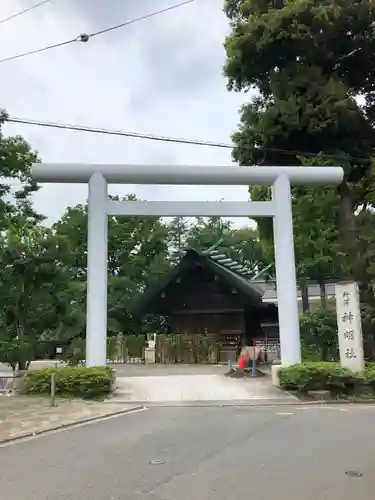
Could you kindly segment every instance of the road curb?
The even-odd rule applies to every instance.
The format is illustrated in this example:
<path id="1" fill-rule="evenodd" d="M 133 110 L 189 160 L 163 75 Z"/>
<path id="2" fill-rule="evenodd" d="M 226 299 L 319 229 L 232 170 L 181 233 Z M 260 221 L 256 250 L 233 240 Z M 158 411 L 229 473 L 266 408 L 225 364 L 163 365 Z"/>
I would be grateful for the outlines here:
<path id="1" fill-rule="evenodd" d="M 63 424 L 55 425 L 37 432 L 26 432 L 16 436 L 2 439 L 0 437 L 0 446 L 11 443 L 30 438 L 37 437 L 60 430 L 67 429 L 71 427 L 78 426 L 87 423 L 92 423 L 96 421 L 106 420 L 112 417 L 119 416 L 135 411 L 146 409 L 144 405 L 134 405 L 134 407 L 120 410 L 117 410 L 113 412 L 107 413 L 101 416 L 94 416 L 80 419 L 76 421 Z"/>
<path id="2" fill-rule="evenodd" d="M 305 406 L 317 406 L 340 405 L 375 405 L 375 401 L 358 401 L 336 400 L 325 400 L 303 401 L 299 400 L 287 401 L 274 401 L 270 402 L 257 400 L 248 401 L 242 400 L 236 401 L 168 401 L 164 402 L 160 401 L 136 401 L 133 403 L 142 405 L 143 407 L 154 408 L 160 407 L 167 408 L 194 408 L 203 407 L 207 408 L 212 407 L 252 407 L 256 408 L 265 407 Z M 125 401 L 107 401 L 108 404 L 119 403 L 125 403 Z"/>

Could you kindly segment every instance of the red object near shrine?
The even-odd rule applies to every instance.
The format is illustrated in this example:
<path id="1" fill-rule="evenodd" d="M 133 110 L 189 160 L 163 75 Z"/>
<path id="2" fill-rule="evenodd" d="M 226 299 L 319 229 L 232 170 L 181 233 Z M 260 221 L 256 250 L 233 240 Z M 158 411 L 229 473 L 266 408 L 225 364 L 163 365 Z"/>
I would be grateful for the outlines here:
<path id="1" fill-rule="evenodd" d="M 242 353 L 239 358 L 238 364 L 237 368 L 240 369 L 244 369 L 245 367 L 245 358 Z"/>

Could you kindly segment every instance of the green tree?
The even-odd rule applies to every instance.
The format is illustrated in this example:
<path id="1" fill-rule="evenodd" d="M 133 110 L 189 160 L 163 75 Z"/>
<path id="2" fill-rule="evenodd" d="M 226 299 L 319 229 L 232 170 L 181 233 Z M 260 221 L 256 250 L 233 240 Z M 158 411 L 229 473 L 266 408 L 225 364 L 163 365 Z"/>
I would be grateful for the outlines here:
<path id="1" fill-rule="evenodd" d="M 28 222 L 37 223 L 45 218 L 33 210 L 31 197 L 39 188 L 36 183 L 32 181 L 30 171 L 32 163 L 38 161 L 37 153 L 33 151 L 28 143 L 21 136 L 6 137 L 2 131 L 2 125 L 7 117 L 6 111 L 0 110 L 0 230 L 6 228 L 10 222 L 15 223 L 15 217 L 22 217 L 23 222 L 26 218 Z"/>
<path id="2" fill-rule="evenodd" d="M 130 311 L 132 298 L 138 292 L 143 290 L 148 282 L 159 277 L 169 269 L 168 254 L 168 229 L 159 217 L 110 217 L 108 227 L 108 330 L 110 335 L 120 333 L 138 333 L 148 328 L 142 319 L 133 317 Z M 71 250 L 65 255 L 65 264 L 73 269 L 76 279 L 81 285 L 86 286 L 87 249 L 87 205 L 79 205 L 69 208 L 60 220 L 53 226 L 57 236 L 70 242 Z M 77 294 L 77 305 L 83 293 L 78 287 Z M 82 314 L 82 321 L 84 326 L 84 308 L 80 308 Z M 134 195 L 126 198 L 135 200 Z M 110 199 L 119 200 L 117 196 Z"/>
<path id="3" fill-rule="evenodd" d="M 38 161 L 38 156 L 21 136 L 4 136 L 2 126 L 8 115 L 0 109 L 0 255 L 1 261 L 0 294 L 2 307 L 0 313 L 2 348 L 1 356 L 14 361 L 18 359 L 22 367 L 32 354 L 33 349 L 26 343 L 42 334 L 47 327 L 53 329 L 56 325 L 56 315 L 50 313 L 54 307 L 54 297 L 45 292 L 45 285 L 39 281 L 44 273 L 56 278 L 60 271 L 48 269 L 51 255 L 56 249 L 50 242 L 50 235 L 42 234 L 43 230 L 37 226 L 45 217 L 36 213 L 32 205 L 32 196 L 38 189 L 37 184 L 32 181 L 30 173 L 32 163 Z M 39 315 L 39 307 L 43 306 L 43 312 Z"/>
<path id="4" fill-rule="evenodd" d="M 236 229 L 232 225 L 230 221 L 223 220 L 218 217 L 203 218 L 199 217 L 191 227 L 186 236 L 187 245 L 202 251 L 213 247 L 234 260 L 247 267 L 255 272 L 259 271 L 272 262 L 266 255 L 262 244 L 259 240 L 258 232 L 256 228 L 244 227 Z"/>
<path id="5" fill-rule="evenodd" d="M 301 164 L 297 151 L 308 151 L 314 154 L 330 155 L 347 167 L 347 176 L 340 188 L 342 203 L 341 207 L 345 228 L 349 231 L 353 216 L 353 210 L 364 195 L 368 185 L 363 185 L 361 194 L 355 181 L 372 178 L 371 162 L 365 159 L 371 157 L 374 149 L 375 133 L 368 115 L 370 108 L 368 101 L 373 96 L 375 80 L 375 35 L 373 29 L 375 7 L 372 1 L 324 0 L 267 1 L 263 0 L 232 0 L 226 2 L 226 11 L 232 23 L 232 33 L 226 40 L 227 62 L 225 70 L 228 77 L 230 89 L 245 90 L 256 87 L 260 90 L 258 96 L 242 109 L 240 129 L 234 136 L 235 147 L 234 156 L 240 164 Z M 357 94 L 364 95 L 366 104 L 361 108 L 354 99 Z"/>
<path id="6" fill-rule="evenodd" d="M 169 222 L 168 227 L 168 242 L 170 250 L 171 258 L 172 262 L 175 263 L 180 259 L 186 246 L 186 239 L 189 229 L 189 223 L 186 218 L 180 216 L 176 216 Z"/>
<path id="7" fill-rule="evenodd" d="M 242 165 L 301 165 L 301 152 L 309 152 L 313 156 L 322 154 L 345 166 L 346 177 L 339 188 L 340 200 L 339 214 L 341 244 L 348 257 L 347 276 L 355 279 L 359 284 L 362 303 L 374 307 L 373 294 L 367 292 L 372 286 L 372 277 L 363 265 L 358 250 L 358 220 L 355 215 L 357 209 L 373 190 L 374 180 L 371 162 L 375 143 L 374 119 L 375 65 L 375 33 L 373 29 L 375 18 L 375 3 L 369 0 L 226 0 L 225 10 L 231 22 L 232 30 L 225 43 L 227 55 L 226 71 L 229 89 L 240 91 L 258 88 L 258 93 L 251 103 L 242 108 L 239 131 L 234 134 L 234 158 Z M 367 323 L 364 327 L 367 349 L 373 355 L 373 328 Z M 364 99 L 364 105 L 359 105 L 355 98 L 359 93 Z M 251 190 L 252 200 L 260 194 L 259 190 Z"/>
<path id="8" fill-rule="evenodd" d="M 347 256 L 342 250 L 339 227 L 340 197 L 336 189 L 322 187 L 315 189 L 300 186 L 292 188 L 293 223 L 297 278 L 302 292 L 302 301 L 303 309 L 306 313 L 309 308 L 307 291 L 308 281 L 314 281 L 320 285 L 322 308 L 326 305 L 325 286 L 327 280 L 339 279 L 344 275 L 347 264 Z M 273 256 L 273 243 L 272 222 L 266 223 L 263 220 L 260 224 L 263 245 L 266 255 Z M 268 188 L 258 187 L 253 189 L 256 198 L 270 198 L 270 192 Z M 303 165 L 325 164 L 330 163 L 318 156 L 314 158 L 302 159 Z"/>
<path id="9" fill-rule="evenodd" d="M 358 248 L 360 258 L 357 263 L 359 271 L 375 280 L 375 214 L 373 208 L 365 203 L 357 212 L 356 217 L 357 236 Z M 363 323 L 375 329 L 375 315 L 374 292 L 372 281 L 365 289 L 362 285 L 362 297 L 365 296 L 361 303 L 362 311 Z"/>
<path id="10" fill-rule="evenodd" d="M 24 226 L 12 226 L 1 233 L 0 256 L 0 295 L 2 303 L 1 319 L 2 329 L 2 340 L 10 342 L 18 341 L 32 345 L 50 335 L 55 336 L 62 325 L 62 318 L 68 313 L 69 305 L 63 299 L 63 294 L 70 276 L 69 270 L 62 264 L 61 256 L 65 254 L 67 247 L 52 234 L 51 230 L 26 223 Z M 20 369 L 24 368 L 25 359 L 19 359 Z"/>
<path id="11" fill-rule="evenodd" d="M 258 230 L 256 228 L 245 227 L 234 230 L 225 242 L 226 246 L 225 253 L 234 260 L 245 266 L 258 272 L 260 271 L 273 262 L 273 258 L 269 259 L 265 253 L 264 248 L 259 238 Z"/>
<path id="12" fill-rule="evenodd" d="M 231 235 L 232 227 L 230 221 L 221 219 L 220 217 L 210 217 L 206 218 L 202 217 L 197 217 L 189 230 L 186 238 L 187 244 L 190 247 L 196 248 L 198 250 L 207 250 L 212 246 L 216 244 L 221 240 L 225 241 L 225 239 Z"/>
<path id="13" fill-rule="evenodd" d="M 336 360 L 338 357 L 338 347 L 337 324 L 336 314 L 334 309 L 319 308 L 312 312 L 302 315 L 300 319 L 302 347 L 302 351 L 308 357 L 312 354 L 317 353 L 321 361 L 328 361 L 329 358 Z"/>

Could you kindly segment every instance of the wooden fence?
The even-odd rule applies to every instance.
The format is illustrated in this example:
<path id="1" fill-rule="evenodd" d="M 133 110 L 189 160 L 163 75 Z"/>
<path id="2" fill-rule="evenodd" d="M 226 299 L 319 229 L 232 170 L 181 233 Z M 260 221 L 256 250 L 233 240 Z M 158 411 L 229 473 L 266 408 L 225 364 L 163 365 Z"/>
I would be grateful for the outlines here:
<path id="1" fill-rule="evenodd" d="M 161 334 L 156 336 L 156 363 L 168 364 L 181 363 L 188 364 L 201 363 L 214 364 L 219 361 L 219 346 L 217 342 L 217 336 L 214 334 L 179 334 L 171 335 Z M 148 345 L 144 335 L 119 335 L 117 336 L 109 337 L 107 341 L 107 358 L 109 362 L 113 363 L 144 362 L 144 348 Z M 72 345 L 70 350 L 75 357 L 84 359 L 85 343 L 84 339 L 80 339 Z"/>
<path id="2" fill-rule="evenodd" d="M 216 335 L 212 334 L 184 334 L 166 335 L 162 334 L 157 336 L 156 349 L 156 362 L 164 364 L 175 363 L 183 363 L 187 364 L 202 363 L 214 364 L 218 362 L 219 350 Z"/>

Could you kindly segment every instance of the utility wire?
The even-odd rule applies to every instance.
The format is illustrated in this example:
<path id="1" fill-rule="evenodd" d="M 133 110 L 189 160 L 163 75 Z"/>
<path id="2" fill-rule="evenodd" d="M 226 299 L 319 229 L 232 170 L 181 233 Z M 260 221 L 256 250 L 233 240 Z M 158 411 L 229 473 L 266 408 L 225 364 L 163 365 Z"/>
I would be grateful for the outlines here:
<path id="1" fill-rule="evenodd" d="M 118 29 L 153 17 L 170 11 L 194 2 L 196 0 L 185 0 L 185 1 L 157 11 L 147 14 L 108 28 L 89 34 L 83 33 L 74 38 L 58 43 L 50 45 L 37 49 L 1 59 L 0 58 L 0 63 L 2 63 L 21 58 L 38 53 L 53 49 L 67 45 L 77 42 L 81 42 L 86 43 L 92 38 Z"/>
<path id="2" fill-rule="evenodd" d="M 0 25 L 9 21 L 22 15 L 39 7 L 45 4 L 50 2 L 52 0 L 44 0 L 30 7 L 13 14 L 8 17 L 1 20 L 0 21 Z"/>
<path id="3" fill-rule="evenodd" d="M 107 33 L 115 30 L 135 23 L 140 21 L 145 20 L 158 15 L 171 11 L 184 6 L 188 4 L 192 3 L 196 0 L 186 0 L 179 3 L 157 11 L 148 14 L 122 23 L 93 33 L 89 35 L 88 34 L 89 38 L 93 38 L 93 37 Z"/>
<path id="4" fill-rule="evenodd" d="M 193 140 L 182 138 L 178 138 L 139 133 L 135 132 L 127 132 L 123 131 L 88 127 L 86 126 L 57 123 L 23 119 L 14 117 L 8 117 L 4 121 L 50 128 L 54 128 L 87 132 L 118 136 L 129 137 L 156 141 L 176 143 L 224 148 L 232 148 L 234 147 L 228 144 L 205 141 Z"/>
<path id="5" fill-rule="evenodd" d="M 24 57 L 56 48 L 64 46 L 72 43 L 82 41 L 82 42 L 85 40 L 81 40 L 80 37 L 79 37 L 70 40 L 47 46 L 46 47 L 23 53 L 13 56 L 5 58 L 0 60 L 0 64 L 6 62 Z"/>
<path id="6" fill-rule="evenodd" d="M 95 128 L 82 125 L 76 125 L 25 119 L 14 117 L 7 117 L 2 121 L 7 122 L 23 124 L 47 128 L 70 130 L 100 134 L 135 138 L 162 142 L 202 146 L 212 147 L 226 149 L 233 149 L 234 146 L 229 144 L 209 141 L 165 136 L 160 136 L 152 134 L 147 134 L 135 132 L 130 132 L 100 128 Z M 363 162 L 373 160 L 370 158 L 356 157 L 340 155 L 328 154 L 276 148 L 269 148 L 255 147 L 251 150 L 262 152 L 273 152 L 296 156 L 311 157 L 320 157 L 324 159 L 330 159 L 359 161 Z"/>

